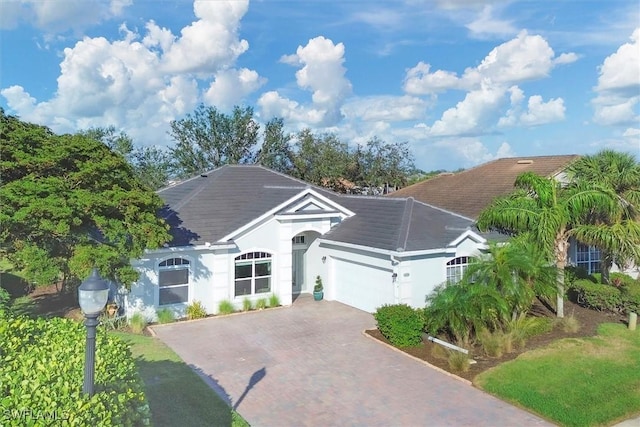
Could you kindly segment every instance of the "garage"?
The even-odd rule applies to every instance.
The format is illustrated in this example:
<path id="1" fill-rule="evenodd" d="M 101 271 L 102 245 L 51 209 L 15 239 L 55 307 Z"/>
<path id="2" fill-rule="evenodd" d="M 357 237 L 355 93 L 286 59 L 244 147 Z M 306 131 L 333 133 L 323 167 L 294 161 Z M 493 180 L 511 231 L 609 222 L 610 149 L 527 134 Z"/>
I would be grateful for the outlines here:
<path id="1" fill-rule="evenodd" d="M 392 278 L 392 270 L 377 266 L 348 260 L 340 258 L 333 258 L 333 282 L 335 293 L 335 300 L 362 310 L 369 312 L 374 312 L 379 307 L 384 304 L 391 304 L 395 303 L 395 299 L 394 286 Z"/>

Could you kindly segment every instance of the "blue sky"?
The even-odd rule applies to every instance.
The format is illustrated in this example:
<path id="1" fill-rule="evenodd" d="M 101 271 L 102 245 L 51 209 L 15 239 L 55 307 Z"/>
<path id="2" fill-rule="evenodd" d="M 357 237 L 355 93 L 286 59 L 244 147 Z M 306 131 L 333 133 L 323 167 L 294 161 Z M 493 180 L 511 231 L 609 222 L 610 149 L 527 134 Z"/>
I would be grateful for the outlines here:
<path id="1" fill-rule="evenodd" d="M 640 6 L 636 0 L 586 1 L 403 0 L 372 1 L 358 0 L 295 1 L 291 0 L 234 1 L 104 0 L 0 0 L 0 104 L 7 112 L 63 133 L 95 126 L 113 126 L 130 134 L 138 145 L 171 146 L 167 131 L 171 120 L 182 118 L 202 102 L 228 112 L 235 104 L 252 106 L 260 122 L 281 116 L 292 133 L 306 127 L 318 132 L 332 132 L 355 145 L 376 136 L 389 142 L 409 141 L 419 167 L 425 170 L 466 168 L 498 157 L 592 153 L 607 147 L 640 155 Z"/>

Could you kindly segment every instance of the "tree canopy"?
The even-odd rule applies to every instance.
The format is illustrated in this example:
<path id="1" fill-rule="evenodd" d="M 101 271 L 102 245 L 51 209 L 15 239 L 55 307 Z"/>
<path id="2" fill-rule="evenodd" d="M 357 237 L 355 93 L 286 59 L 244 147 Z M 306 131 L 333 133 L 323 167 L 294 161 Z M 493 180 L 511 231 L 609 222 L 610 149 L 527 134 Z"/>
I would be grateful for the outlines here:
<path id="1" fill-rule="evenodd" d="M 0 244 L 3 251 L 17 266 L 25 268 L 26 277 L 37 284 L 49 284 L 61 279 L 63 284 L 76 283 L 86 277 L 93 266 L 97 267 L 103 276 L 128 286 L 137 278 L 137 272 L 130 266 L 130 259 L 140 257 L 145 249 L 159 247 L 169 240 L 168 227 L 155 214 L 162 204 L 161 199 L 141 182 L 123 156 L 95 138 L 83 134 L 71 135 L 57 135 L 47 128 L 24 122 L 0 111 L 0 224 Z"/>

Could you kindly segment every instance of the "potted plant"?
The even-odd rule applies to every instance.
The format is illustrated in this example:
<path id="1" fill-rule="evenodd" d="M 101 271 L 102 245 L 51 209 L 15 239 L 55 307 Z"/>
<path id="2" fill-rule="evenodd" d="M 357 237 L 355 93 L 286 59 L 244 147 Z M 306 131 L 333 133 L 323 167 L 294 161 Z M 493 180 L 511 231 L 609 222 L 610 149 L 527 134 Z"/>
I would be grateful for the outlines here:
<path id="1" fill-rule="evenodd" d="M 321 277 L 318 275 L 315 282 L 314 290 L 313 294 L 314 298 L 314 300 L 319 301 L 323 299 L 323 286 Z"/>

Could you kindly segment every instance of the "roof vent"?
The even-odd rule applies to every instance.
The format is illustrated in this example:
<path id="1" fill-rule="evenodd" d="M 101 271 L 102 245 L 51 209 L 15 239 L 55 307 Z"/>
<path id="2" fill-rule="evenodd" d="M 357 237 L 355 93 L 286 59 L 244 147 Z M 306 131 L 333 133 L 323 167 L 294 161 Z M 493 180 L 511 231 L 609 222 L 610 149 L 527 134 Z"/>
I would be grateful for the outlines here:
<path id="1" fill-rule="evenodd" d="M 524 165 L 525 164 L 533 164 L 533 160 L 531 159 L 520 159 L 522 160 L 518 160 L 517 163 L 518 164 Z"/>
<path id="2" fill-rule="evenodd" d="M 209 176 L 206 174 L 201 174 L 200 177 L 205 178 Z"/>

